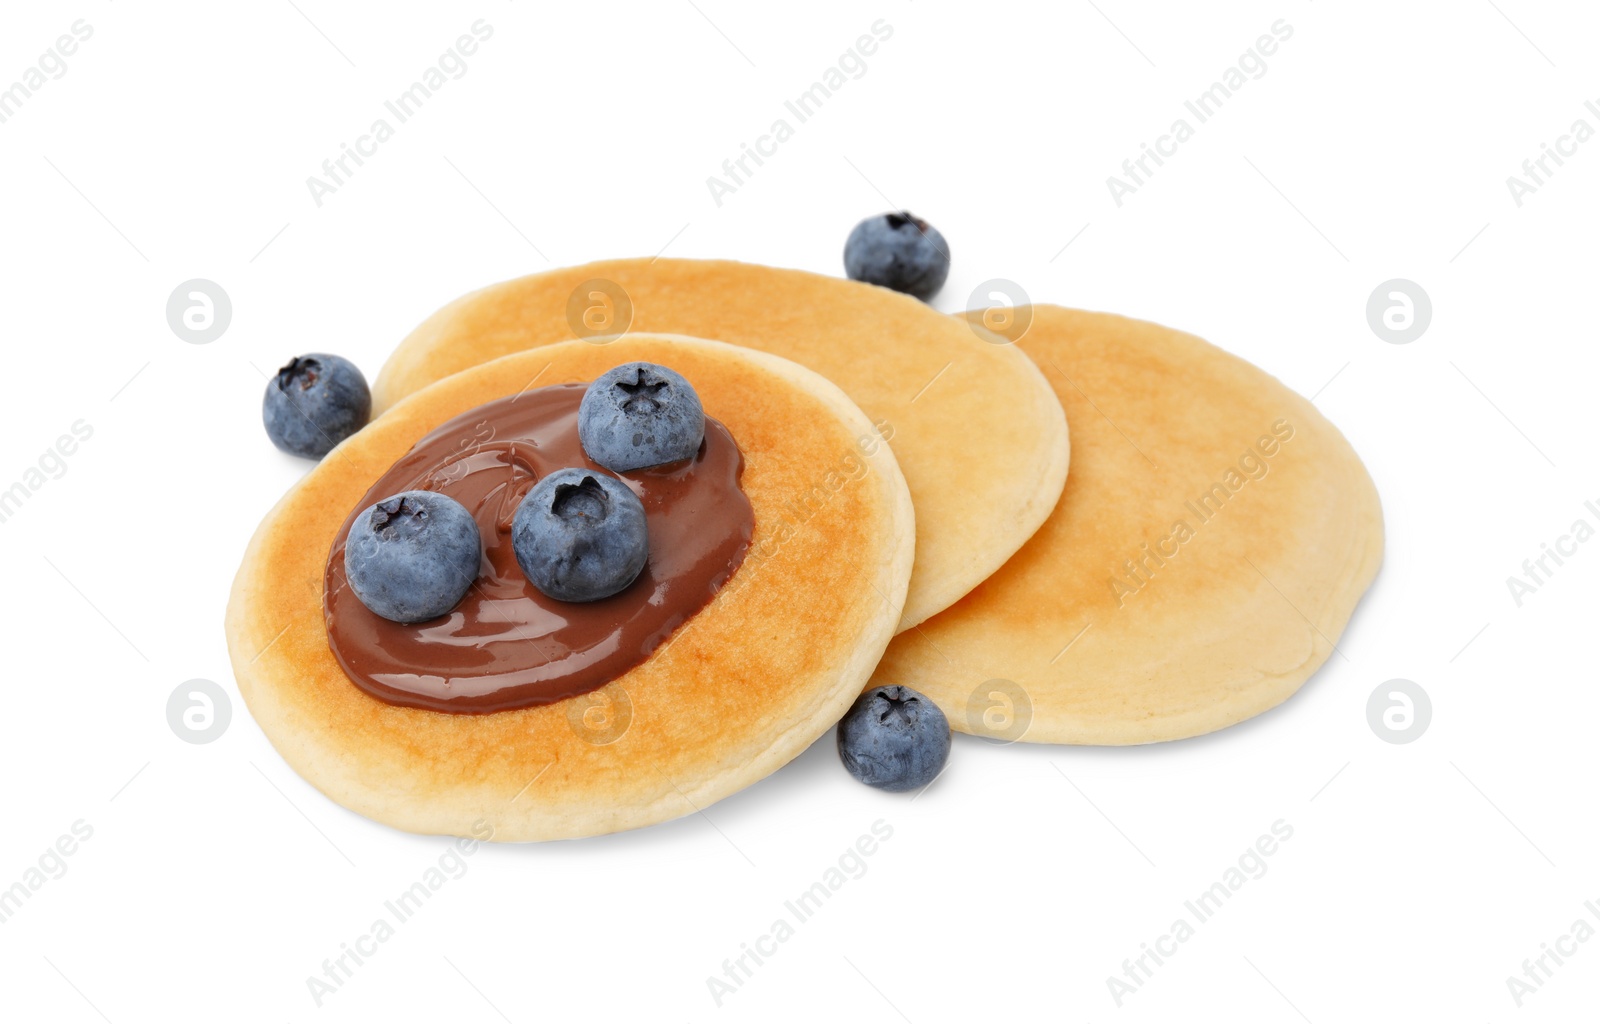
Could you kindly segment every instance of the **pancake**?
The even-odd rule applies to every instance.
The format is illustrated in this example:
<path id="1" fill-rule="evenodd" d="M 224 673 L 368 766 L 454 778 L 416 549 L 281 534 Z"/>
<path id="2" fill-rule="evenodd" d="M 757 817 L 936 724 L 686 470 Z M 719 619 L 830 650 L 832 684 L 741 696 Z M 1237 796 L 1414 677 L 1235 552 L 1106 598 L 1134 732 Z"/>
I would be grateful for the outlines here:
<path id="1" fill-rule="evenodd" d="M 449 303 L 414 330 L 391 356 L 374 383 L 374 408 L 381 409 L 439 378 L 507 353 L 604 331 L 657 331 L 713 338 L 790 358 L 834 381 L 887 433 L 918 510 L 915 567 L 900 628 L 907 629 L 953 603 L 1007 560 L 1041 524 L 1059 497 L 1068 467 L 1066 422 L 1037 368 L 1011 345 L 994 343 L 916 299 L 871 285 L 802 272 L 724 261 L 630 259 L 557 270 L 490 286 Z"/>
<path id="2" fill-rule="evenodd" d="M 1245 720 L 1286 700 L 1327 659 L 1382 559 L 1383 527 L 1378 495 L 1358 455 L 1316 408 L 1259 369 L 1189 334 L 1116 316 L 1037 305 L 1019 347 L 1035 358 L 1065 409 L 1072 435 L 1072 472 L 1058 506 L 1036 535 L 996 573 L 954 606 L 892 642 L 870 685 L 905 684 L 929 694 L 945 711 L 956 729 L 997 739 L 1080 744 L 1133 744 L 1195 736 Z"/>
<path id="3" fill-rule="evenodd" d="M 888 446 L 877 442 L 873 424 L 837 387 L 803 367 L 770 355 L 705 340 L 640 334 L 601 347 L 578 341 L 496 360 L 430 386 L 397 403 L 323 459 L 269 513 L 249 544 L 231 594 L 225 626 L 239 689 L 255 719 L 289 765 L 333 800 L 365 816 L 406 831 L 522 841 L 586 836 L 639 827 L 694 812 L 774 772 L 833 726 L 858 694 L 896 628 L 910 576 L 914 525 L 909 493 Z M 323 575 L 332 539 L 370 485 L 424 435 L 462 412 L 540 383 L 589 379 L 632 359 L 656 362 L 681 372 L 697 388 L 707 414 L 727 426 L 746 459 L 742 483 L 756 522 L 749 553 L 718 596 L 643 662 L 594 692 L 545 705 L 479 716 L 389 705 L 361 691 L 346 677 L 329 648 L 322 610 Z"/>

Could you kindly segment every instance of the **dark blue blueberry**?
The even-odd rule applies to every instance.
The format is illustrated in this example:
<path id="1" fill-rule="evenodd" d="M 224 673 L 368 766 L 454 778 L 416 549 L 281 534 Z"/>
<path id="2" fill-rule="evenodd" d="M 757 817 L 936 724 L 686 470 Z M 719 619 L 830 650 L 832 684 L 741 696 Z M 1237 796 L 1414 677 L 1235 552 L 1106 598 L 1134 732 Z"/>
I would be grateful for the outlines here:
<path id="1" fill-rule="evenodd" d="M 527 494 L 514 514 L 512 536 L 515 556 L 527 579 L 544 594 L 561 601 L 582 602 L 598 600 L 620 592 L 635 580 L 647 562 L 648 544 L 645 511 L 640 501 L 624 483 L 609 475 L 581 468 L 563 468 L 543 477 Z"/>
<path id="2" fill-rule="evenodd" d="M 442 616 L 454 608 L 478 576 L 481 554 L 479 527 L 471 513 L 456 500 L 436 492 L 413 490 L 387 497 L 362 510 L 350 528 L 345 549 L 346 576 L 357 597 L 375 614 L 396 622 L 418 622 Z"/>
<path id="3" fill-rule="evenodd" d="M 333 355 L 314 353 L 292 359 L 268 383 L 263 402 L 263 418 L 268 435 L 278 448 L 293 455 L 319 459 L 366 424 L 370 415 L 371 401 L 369 388 L 360 370 L 347 360 Z"/>
<path id="4" fill-rule="evenodd" d="M 587 456 L 617 474 L 694 457 L 704 436 L 704 413 L 698 394 L 685 378 L 668 368 L 646 362 L 632 362 L 612 369 L 590 384 L 580 404 L 578 426 L 580 440 Z"/>
<path id="5" fill-rule="evenodd" d="M 868 785 L 895 793 L 924 787 L 935 779 L 946 764 L 951 744 L 950 728 L 945 714 L 929 698 L 905 686 L 893 685 L 873 688 L 860 696 L 838 724 L 837 743 L 841 761 L 852 776 Z"/>
<path id="6" fill-rule="evenodd" d="M 844 252 L 846 275 L 852 279 L 882 286 L 927 300 L 937 293 L 946 281 L 950 267 L 949 247 L 938 230 L 908 212 L 898 212 L 871 217 L 859 223 L 848 237 Z"/>

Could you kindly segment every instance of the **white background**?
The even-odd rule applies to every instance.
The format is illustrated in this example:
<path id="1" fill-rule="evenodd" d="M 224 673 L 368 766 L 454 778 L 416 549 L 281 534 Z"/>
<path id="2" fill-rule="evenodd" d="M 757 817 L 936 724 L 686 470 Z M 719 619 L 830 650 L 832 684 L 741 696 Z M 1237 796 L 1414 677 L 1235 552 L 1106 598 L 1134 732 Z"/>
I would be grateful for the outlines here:
<path id="1" fill-rule="evenodd" d="M 1505 582 L 1600 502 L 1594 450 L 1596 140 L 1517 206 L 1505 181 L 1600 98 L 1593 5 L 1535 0 L 1184 3 L 660 2 L 644 4 L 131 4 L 8 5 L 0 29 L 0 87 L 18 77 L 79 18 L 94 34 L 0 129 L 0 313 L 6 362 L 0 489 L 18 480 L 77 419 L 94 434 L 0 530 L 6 646 L 0 887 L 10 886 L 79 818 L 94 833 L 0 931 L 0 999 L 6 1019 L 547 1020 L 985 1019 L 999 1010 L 1023 1020 L 1570 1020 L 1600 999 L 1600 941 L 1588 941 L 1518 1008 L 1505 983 L 1600 901 L 1600 833 L 1594 821 L 1596 543 L 1588 543 L 1518 608 Z M 956 264 L 936 307 L 958 311 L 981 280 L 1011 278 L 1038 300 L 1132 314 L 1209 336 L 1314 399 L 1365 457 L 1385 502 L 1386 564 L 1330 663 L 1282 708 L 1216 736 L 1142 749 L 997 746 L 957 736 L 947 774 L 915 802 L 860 787 L 839 768 L 831 734 L 772 778 L 698 815 L 641 832 L 566 844 L 484 849 L 319 1008 L 306 987 L 447 849 L 445 840 L 401 835 L 334 806 L 285 767 L 237 699 L 221 630 L 225 596 L 247 536 L 306 464 L 276 453 L 259 425 L 263 372 L 308 349 L 341 352 L 373 375 L 395 343 L 437 305 L 488 281 L 623 254 L 728 257 L 837 274 L 849 227 L 893 205 L 926 216 L 946 233 Z M 320 209 L 305 183 L 481 17 L 494 37 Z M 1294 36 L 1120 209 L 1105 183 L 1281 18 Z M 894 36 L 736 192 L 715 204 L 706 184 L 881 17 Z M 1294 833 L 1238 894 L 1118 1007 L 1106 985 L 1280 818 Z M 880 818 L 894 835 L 719 1008 L 706 985 Z M 233 324 L 216 343 L 192 346 L 167 327 L 166 297 L 189 278 L 214 279 L 232 296 Z M 207 746 L 182 742 L 166 723 L 168 694 L 194 677 L 215 680 L 234 697 L 232 727 Z M 1368 294 L 1391 277 L 1418 281 L 1433 299 L 1432 326 L 1411 345 L 1386 344 L 1366 324 Z M 1367 724 L 1368 695 L 1399 676 L 1431 695 L 1433 724 L 1412 744 L 1384 743 Z"/>

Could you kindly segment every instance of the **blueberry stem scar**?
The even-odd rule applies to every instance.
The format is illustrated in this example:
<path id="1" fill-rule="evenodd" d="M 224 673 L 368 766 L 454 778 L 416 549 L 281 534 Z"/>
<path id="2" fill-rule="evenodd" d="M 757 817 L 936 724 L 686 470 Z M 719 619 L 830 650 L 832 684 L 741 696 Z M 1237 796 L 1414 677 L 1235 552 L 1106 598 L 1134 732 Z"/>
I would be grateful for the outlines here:
<path id="1" fill-rule="evenodd" d="M 621 403 L 621 408 L 625 411 L 631 411 L 638 403 L 645 403 L 645 411 L 652 411 L 658 404 L 654 396 L 668 386 L 666 381 L 647 382 L 645 378 L 646 371 L 641 367 L 638 371 L 635 382 L 631 384 L 620 380 L 616 381 L 616 387 L 628 396 Z"/>
<path id="2" fill-rule="evenodd" d="M 591 517 L 597 520 L 604 520 L 609 509 L 610 499 L 594 476 L 586 476 L 578 484 L 560 484 L 555 489 L 551 507 L 552 512 L 564 518 L 576 516 Z"/>

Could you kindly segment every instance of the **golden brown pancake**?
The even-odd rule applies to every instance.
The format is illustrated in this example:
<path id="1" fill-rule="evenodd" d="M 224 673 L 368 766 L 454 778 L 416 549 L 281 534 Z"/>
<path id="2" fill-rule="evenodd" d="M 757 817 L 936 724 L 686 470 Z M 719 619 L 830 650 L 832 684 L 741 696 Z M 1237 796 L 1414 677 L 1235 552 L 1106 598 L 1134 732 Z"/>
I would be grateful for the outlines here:
<path id="1" fill-rule="evenodd" d="M 1058 506 L 1033 538 L 1000 569 L 960 602 L 892 642 L 870 685 L 904 683 L 932 696 L 959 730 L 1000 739 L 1083 744 L 1132 744 L 1200 735 L 1249 718 L 1286 700 L 1328 657 L 1382 560 L 1383 528 L 1378 495 L 1358 455 L 1313 405 L 1255 367 L 1189 334 L 1116 316 L 1034 305 L 1031 325 L 1018 344 L 1038 363 L 1065 409 L 1072 436 L 1072 472 Z"/>
<path id="2" fill-rule="evenodd" d="M 458 299 L 435 313 L 402 342 L 375 380 L 374 400 L 377 410 L 442 377 L 503 354 L 599 332 L 658 331 L 713 338 L 781 355 L 820 373 L 840 386 L 888 435 L 918 510 L 915 568 L 900 627 L 904 630 L 947 607 L 1000 566 L 1037 529 L 1057 500 L 1068 468 L 1067 426 L 1038 368 L 1010 345 L 996 343 L 916 299 L 875 286 L 797 271 L 723 261 L 629 259 L 563 269 L 496 284 Z"/>
<path id="3" fill-rule="evenodd" d="M 898 623 L 912 565 L 914 525 L 909 494 L 890 451 L 865 415 L 838 388 L 809 370 L 768 354 L 698 339 L 637 334 L 603 347 L 577 341 L 492 361 L 411 394 L 330 453 L 270 511 L 249 545 L 234 585 L 225 626 L 240 692 L 269 739 L 293 768 L 337 803 L 407 832 L 482 836 L 488 827 L 500 842 L 570 838 L 643 826 L 694 812 L 772 773 L 831 727 L 859 693 Z M 746 460 L 741 484 L 754 509 L 754 534 L 744 562 L 718 595 L 644 662 L 595 692 L 543 706 L 479 716 L 389 705 L 355 688 L 330 652 L 323 616 L 323 576 L 331 541 L 372 483 L 420 438 L 462 412 L 544 382 L 589 379 L 632 359 L 658 362 L 688 377 L 707 411 L 730 430 Z"/>

